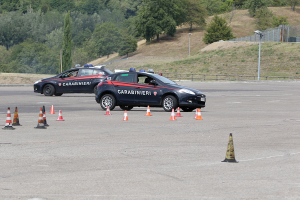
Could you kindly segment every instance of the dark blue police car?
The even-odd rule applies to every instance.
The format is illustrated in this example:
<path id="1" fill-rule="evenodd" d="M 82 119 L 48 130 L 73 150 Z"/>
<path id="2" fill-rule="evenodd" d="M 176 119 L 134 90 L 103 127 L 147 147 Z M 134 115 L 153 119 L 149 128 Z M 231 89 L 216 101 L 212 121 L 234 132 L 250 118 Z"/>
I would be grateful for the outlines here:
<path id="1" fill-rule="evenodd" d="M 114 73 L 109 70 L 104 67 L 106 66 L 98 66 L 86 65 L 83 67 L 76 67 L 63 72 L 53 77 L 48 78 L 39 80 L 34 83 L 34 92 L 43 94 L 46 96 L 50 96 L 54 95 L 56 96 L 60 96 L 64 93 L 96 93 L 99 82 L 103 80 L 107 76 Z"/>
<path id="2" fill-rule="evenodd" d="M 136 106 L 141 106 L 162 107 L 166 111 L 171 111 L 179 106 L 184 111 L 188 112 L 192 111 L 196 108 L 200 108 L 205 107 L 206 97 L 203 93 L 195 89 L 184 87 L 162 76 L 153 73 L 137 72 L 133 69 L 128 72 L 123 72 L 110 75 L 98 84 L 97 93 L 95 97 L 97 104 L 98 102 L 103 110 L 107 109 L 108 105 L 112 111 L 117 106 L 124 110 L 130 110 Z"/>

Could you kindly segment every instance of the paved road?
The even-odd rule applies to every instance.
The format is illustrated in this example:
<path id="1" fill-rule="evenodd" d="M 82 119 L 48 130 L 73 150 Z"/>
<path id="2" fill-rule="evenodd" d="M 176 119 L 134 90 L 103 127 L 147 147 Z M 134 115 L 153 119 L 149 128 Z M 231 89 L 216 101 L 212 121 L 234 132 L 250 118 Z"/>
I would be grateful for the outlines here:
<path id="1" fill-rule="evenodd" d="M 299 104 L 300 94 L 300 82 L 265 82 L 184 82 L 180 84 L 202 90 L 207 96 L 207 107 L 201 110 L 203 120 L 193 120 L 195 113 L 181 113 L 183 117 L 170 122 L 170 113 L 164 112 L 162 108 L 151 108 L 152 117 L 146 117 L 146 108 L 136 108 L 128 113 L 129 121 L 122 121 L 123 111 L 115 109 L 110 116 L 105 116 L 99 105 L 95 103 L 94 96 L 89 94 L 67 94 L 60 97 L 48 97 L 33 93 L 33 87 L 0 87 L 0 125 L 4 128 L 7 106 L 11 106 L 12 116 L 17 105 L 21 126 L 12 131 L 0 129 L 0 199 L 70 200 L 101 199 L 170 199 L 174 200 L 193 199 L 300 199 L 300 108 Z M 237 163 L 224 163 L 229 137 L 229 133 L 233 134 L 234 147 Z M 50 127 L 44 130 L 34 129 L 38 122 L 39 108 L 46 105 L 46 117 Z M 55 121 L 58 117 L 58 110 L 62 110 L 62 115 L 65 121 Z M 50 116 L 49 111 L 53 104 L 56 114 Z"/>

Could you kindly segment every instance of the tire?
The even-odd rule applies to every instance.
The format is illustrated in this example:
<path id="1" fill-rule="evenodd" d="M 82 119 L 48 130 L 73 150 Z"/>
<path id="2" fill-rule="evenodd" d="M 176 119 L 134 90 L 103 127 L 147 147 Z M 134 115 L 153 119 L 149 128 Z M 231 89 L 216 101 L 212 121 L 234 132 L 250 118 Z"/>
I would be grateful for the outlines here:
<path id="1" fill-rule="evenodd" d="M 63 93 L 56 93 L 53 95 L 58 96 L 62 96 Z"/>
<path id="2" fill-rule="evenodd" d="M 167 96 L 163 99 L 162 104 L 163 109 L 167 112 L 171 112 L 173 108 L 174 110 L 176 109 L 178 105 L 178 101 L 177 100 L 174 96 L 170 95 Z"/>
<path id="3" fill-rule="evenodd" d="M 93 87 L 95 88 L 93 90 L 95 95 L 97 95 L 97 85 Z"/>
<path id="4" fill-rule="evenodd" d="M 110 94 L 106 94 L 102 96 L 100 100 L 100 105 L 103 110 L 106 110 L 107 108 L 108 105 L 109 107 L 109 109 L 112 110 L 114 109 L 116 105 L 116 101 L 114 96 Z"/>
<path id="5" fill-rule="evenodd" d="M 191 112 L 196 108 L 185 107 L 180 108 L 185 112 Z"/>
<path id="6" fill-rule="evenodd" d="M 132 106 L 126 106 L 122 105 L 124 106 L 119 106 L 122 110 L 126 110 L 129 111 L 134 107 Z"/>
<path id="7" fill-rule="evenodd" d="M 43 90 L 43 94 L 46 96 L 53 96 L 54 92 L 55 94 L 55 89 L 53 85 L 49 84 L 48 84 L 44 86 Z"/>

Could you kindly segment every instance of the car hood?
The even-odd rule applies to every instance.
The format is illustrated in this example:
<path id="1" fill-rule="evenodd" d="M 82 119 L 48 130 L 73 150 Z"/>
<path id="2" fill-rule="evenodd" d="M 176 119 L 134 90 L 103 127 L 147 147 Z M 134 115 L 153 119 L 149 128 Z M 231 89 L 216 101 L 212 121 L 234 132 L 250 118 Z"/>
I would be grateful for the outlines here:
<path id="1" fill-rule="evenodd" d="M 173 85 L 171 86 L 175 89 L 187 89 L 192 91 L 197 95 L 203 95 L 205 94 L 200 91 L 192 88 L 191 88 L 179 85 Z"/>

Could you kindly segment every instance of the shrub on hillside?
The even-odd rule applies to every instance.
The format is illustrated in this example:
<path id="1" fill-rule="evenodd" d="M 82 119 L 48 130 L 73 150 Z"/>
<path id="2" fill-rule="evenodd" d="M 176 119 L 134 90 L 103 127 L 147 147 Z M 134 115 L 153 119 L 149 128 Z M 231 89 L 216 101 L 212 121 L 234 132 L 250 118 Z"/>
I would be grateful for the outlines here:
<path id="1" fill-rule="evenodd" d="M 228 40 L 234 38 L 231 28 L 228 26 L 226 20 L 223 18 L 217 16 L 217 15 L 215 16 L 214 16 L 213 20 L 210 24 L 207 29 L 204 37 L 203 40 L 206 44 L 208 44 L 221 40 Z"/>

